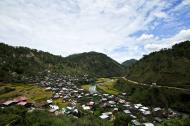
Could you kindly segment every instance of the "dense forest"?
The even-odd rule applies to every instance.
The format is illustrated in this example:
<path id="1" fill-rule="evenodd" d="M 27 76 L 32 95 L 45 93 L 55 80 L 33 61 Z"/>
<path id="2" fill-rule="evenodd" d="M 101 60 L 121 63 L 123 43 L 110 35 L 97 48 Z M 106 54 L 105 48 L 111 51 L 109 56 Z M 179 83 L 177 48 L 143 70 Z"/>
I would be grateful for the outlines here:
<path id="1" fill-rule="evenodd" d="M 74 75 L 82 75 L 86 74 L 91 75 L 96 77 L 100 77 L 118 76 L 122 74 L 123 74 L 124 70 L 122 66 L 118 63 L 107 56 L 103 54 L 94 52 L 84 53 L 70 56 L 65 58 L 60 56 L 53 55 L 47 52 L 39 51 L 34 49 L 30 49 L 25 47 L 14 47 L 1 43 L 0 44 L 0 81 L 20 81 L 25 80 L 22 78 L 29 78 L 35 76 L 39 76 L 43 74 L 46 74 L 47 72 L 52 73 L 54 72 L 69 75 L 67 74 Z"/>
<path id="2" fill-rule="evenodd" d="M 154 52 L 150 54 L 145 56 L 133 65 L 130 69 L 128 73 L 127 78 L 135 81 L 151 84 L 156 82 L 159 85 L 173 86 L 176 87 L 186 88 L 190 89 L 190 41 L 186 41 L 181 43 L 180 43 L 173 46 L 172 48 L 168 49 L 163 49 L 157 52 Z"/>

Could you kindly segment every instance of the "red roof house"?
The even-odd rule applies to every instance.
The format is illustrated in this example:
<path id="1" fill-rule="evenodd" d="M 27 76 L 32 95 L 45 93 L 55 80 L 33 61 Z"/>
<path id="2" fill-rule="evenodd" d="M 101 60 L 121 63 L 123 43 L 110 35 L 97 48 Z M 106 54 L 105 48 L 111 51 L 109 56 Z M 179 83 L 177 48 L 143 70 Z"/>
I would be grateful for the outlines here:
<path id="1" fill-rule="evenodd" d="M 13 101 L 18 102 L 27 101 L 27 97 L 23 96 L 20 96 L 13 99 L 15 100 Z"/>

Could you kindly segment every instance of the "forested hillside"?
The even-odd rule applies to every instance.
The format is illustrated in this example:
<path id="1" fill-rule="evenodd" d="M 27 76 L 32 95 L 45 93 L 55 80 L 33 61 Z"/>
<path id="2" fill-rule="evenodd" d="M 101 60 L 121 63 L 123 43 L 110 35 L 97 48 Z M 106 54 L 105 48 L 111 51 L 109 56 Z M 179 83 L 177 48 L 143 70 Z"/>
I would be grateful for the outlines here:
<path id="1" fill-rule="evenodd" d="M 132 68 L 133 66 L 137 61 L 136 59 L 129 59 L 131 60 L 127 60 L 122 63 L 122 64 L 124 67 L 126 72 L 130 70 L 131 66 Z"/>
<path id="2" fill-rule="evenodd" d="M 175 45 L 170 49 L 163 49 L 160 51 L 151 53 L 151 54 L 145 56 L 132 67 L 128 73 L 127 78 L 136 81 L 150 84 L 155 82 L 159 85 L 172 86 L 184 88 L 189 88 L 190 90 L 190 41 L 186 41 Z"/>
<path id="3" fill-rule="evenodd" d="M 118 63 L 106 55 L 101 53 L 94 52 L 90 52 L 88 53 L 84 53 L 72 55 L 65 58 L 68 61 L 73 63 L 78 66 L 80 66 L 81 69 L 85 71 L 89 74 L 94 74 L 96 77 L 96 75 L 101 76 L 120 76 L 124 73 L 124 69 L 122 65 Z"/>
<path id="4" fill-rule="evenodd" d="M 53 72 L 66 74 L 79 75 L 89 74 L 97 77 L 116 76 L 120 75 L 123 73 L 123 69 L 121 65 L 115 61 L 103 54 L 94 52 L 78 54 L 79 55 L 73 55 L 66 58 L 59 56 L 53 55 L 47 52 L 39 51 L 34 49 L 30 49 L 25 47 L 14 47 L 1 43 L 0 44 L 0 81 L 19 81 L 24 79 L 22 78 L 27 78 Z"/>
<path id="5" fill-rule="evenodd" d="M 138 61 L 135 59 L 129 59 L 131 60 L 127 60 L 121 64 L 127 68 L 130 67 Z"/>

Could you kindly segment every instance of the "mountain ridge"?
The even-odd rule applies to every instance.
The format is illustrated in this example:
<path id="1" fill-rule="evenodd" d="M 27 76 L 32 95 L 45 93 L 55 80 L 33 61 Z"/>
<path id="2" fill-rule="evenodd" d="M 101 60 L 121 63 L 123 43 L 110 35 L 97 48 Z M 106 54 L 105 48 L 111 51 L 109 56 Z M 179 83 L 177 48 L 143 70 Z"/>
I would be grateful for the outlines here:
<path id="1" fill-rule="evenodd" d="M 28 77 L 37 75 L 38 73 L 49 72 L 53 72 L 62 74 L 73 75 L 84 75 L 86 74 L 91 75 L 96 77 L 100 77 L 119 76 L 124 73 L 124 69 L 122 65 L 118 63 L 117 62 L 106 55 L 102 53 L 92 52 L 87 52 L 78 54 L 74 54 L 67 57 L 58 56 L 51 54 L 47 52 L 39 51 L 35 49 L 31 49 L 26 47 L 16 47 L 10 46 L 6 44 L 0 43 L 0 62 L 1 60 L 0 69 L 0 81 L 4 81 L 8 80 L 13 81 L 14 79 L 12 78 L 17 78 L 17 80 L 22 80 L 22 77 L 26 76 Z"/>
<path id="2" fill-rule="evenodd" d="M 159 85 L 164 85 L 173 87 L 177 87 L 186 88 L 190 89 L 190 41 L 186 41 L 178 44 L 173 45 L 172 48 L 168 49 L 163 49 L 157 52 L 153 52 L 148 55 L 145 56 L 137 62 L 134 65 L 128 72 L 127 78 L 136 81 L 149 84 L 156 83 Z"/>
<path id="3" fill-rule="evenodd" d="M 122 65 L 126 67 L 126 68 L 130 67 L 138 61 L 139 60 L 134 59 L 130 59 L 128 60 L 127 60 L 123 62 L 122 61 Z"/>

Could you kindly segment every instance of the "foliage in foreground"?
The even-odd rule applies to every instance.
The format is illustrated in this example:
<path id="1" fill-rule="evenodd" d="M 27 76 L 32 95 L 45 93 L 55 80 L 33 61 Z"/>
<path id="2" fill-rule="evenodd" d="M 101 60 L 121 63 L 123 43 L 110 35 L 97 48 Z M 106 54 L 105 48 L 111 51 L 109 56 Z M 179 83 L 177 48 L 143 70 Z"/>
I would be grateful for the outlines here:
<path id="1" fill-rule="evenodd" d="M 43 110 L 39 111 L 29 112 L 24 108 L 19 106 L 15 107 L 11 107 L 3 109 L 0 109 L 0 126 L 4 126 L 8 124 L 10 125 L 8 126 L 112 126 L 112 123 L 108 121 L 102 120 L 91 114 L 87 115 L 77 119 L 77 118 L 67 116 L 59 115 L 61 116 L 56 116 L 53 114 L 51 114 Z"/>
<path id="2" fill-rule="evenodd" d="M 114 88 L 122 92 L 127 92 L 129 100 L 130 100 L 136 103 L 141 103 L 145 105 L 158 107 L 157 106 L 168 108 L 170 107 L 176 110 L 183 112 L 189 113 L 190 111 L 190 92 L 186 91 L 174 90 L 176 89 L 158 88 L 156 87 L 136 85 L 127 81 L 122 78 L 121 78 L 117 80 L 118 81 L 114 84 Z"/>
<path id="3" fill-rule="evenodd" d="M 190 126 L 190 117 L 186 115 L 184 115 L 184 116 L 172 119 L 166 120 L 160 124 L 156 125 L 159 126 Z"/>
<path id="4" fill-rule="evenodd" d="M 80 118 L 76 118 L 72 116 L 66 116 L 62 115 L 56 116 L 44 110 L 36 111 L 38 110 L 31 112 L 27 112 L 27 109 L 21 106 L 11 106 L 13 107 L 9 107 L 2 109 L 0 109 L 0 126 L 6 126 L 4 125 L 15 126 L 127 126 L 131 124 L 131 117 L 128 115 L 121 113 L 119 113 L 115 115 L 115 119 L 113 121 L 103 120 L 97 117 L 97 115 L 93 115 L 92 113 L 83 113 L 81 117 Z"/>

